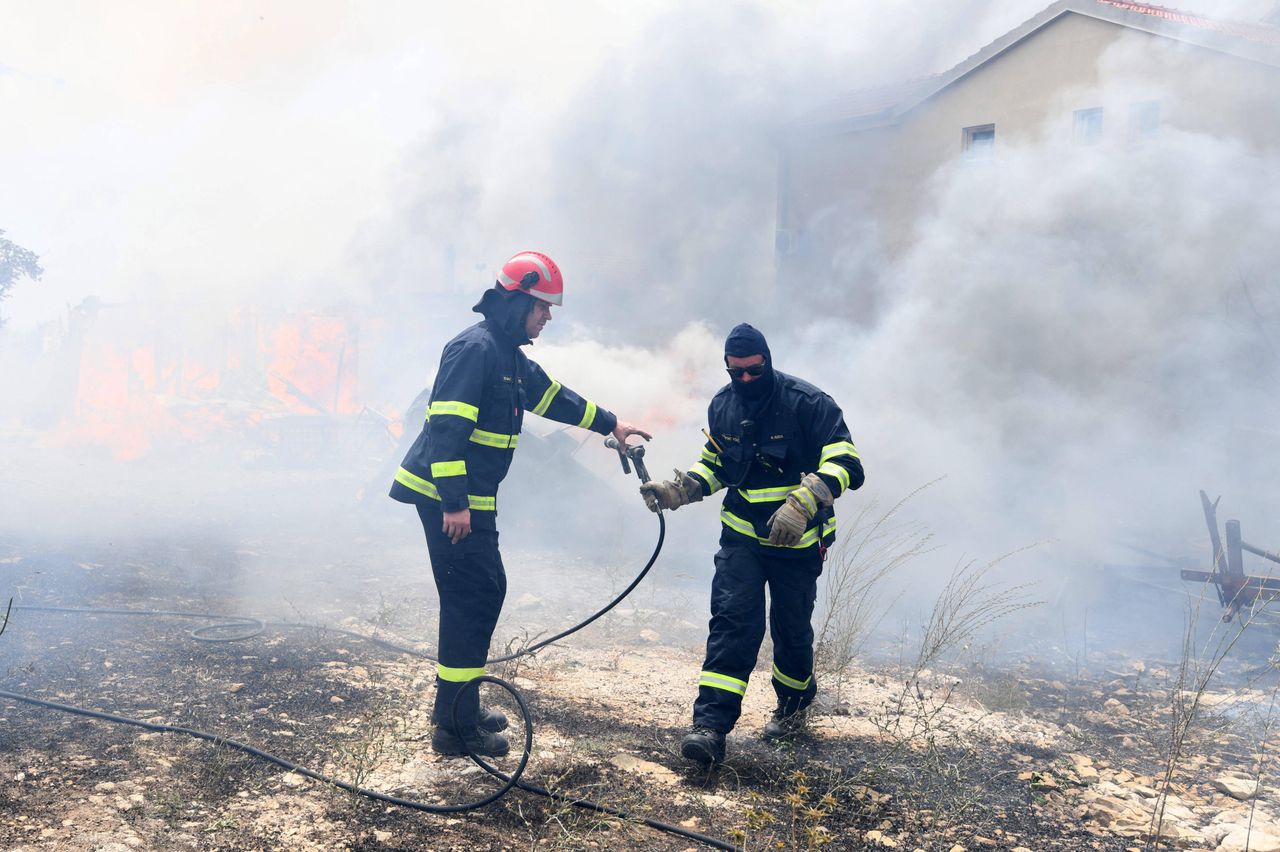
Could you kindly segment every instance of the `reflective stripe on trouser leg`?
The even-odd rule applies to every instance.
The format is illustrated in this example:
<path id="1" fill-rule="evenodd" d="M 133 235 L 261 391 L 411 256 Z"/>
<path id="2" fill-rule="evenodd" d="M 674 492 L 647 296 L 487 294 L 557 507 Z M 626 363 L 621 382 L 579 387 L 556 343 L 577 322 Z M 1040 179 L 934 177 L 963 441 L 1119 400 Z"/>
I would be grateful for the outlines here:
<path id="1" fill-rule="evenodd" d="M 719 689 L 742 696 L 744 695 L 747 687 L 747 681 L 738 679 L 730 676 L 710 671 L 701 671 L 698 686 Z"/>
<path id="2" fill-rule="evenodd" d="M 453 703 L 459 695 L 457 713 L 459 725 L 464 729 L 476 727 L 479 711 L 479 691 L 473 688 L 462 690 L 467 683 L 484 673 L 484 664 L 506 592 L 506 580 L 498 545 L 497 531 L 475 530 L 455 546 L 442 532 L 442 516 L 438 503 L 417 505 L 424 528 L 440 603 L 437 685 L 432 721 L 438 725 L 451 726 Z"/>
<path id="3" fill-rule="evenodd" d="M 759 559 L 750 547 L 730 545 L 721 547 L 715 557 L 716 569 L 711 591 L 711 615 L 706 653 L 693 714 L 693 724 L 726 733 L 732 729 L 740 714 L 742 697 L 764 635 L 765 625 L 765 577 Z"/>
<path id="4" fill-rule="evenodd" d="M 784 712 L 790 714 L 804 709 L 811 704 L 816 693 L 816 679 L 813 674 L 813 640 L 812 615 L 816 598 L 817 580 L 822 570 L 822 562 L 814 547 L 814 553 L 798 557 L 766 559 L 764 567 L 769 587 L 769 625 L 774 654 L 771 682 Z"/>

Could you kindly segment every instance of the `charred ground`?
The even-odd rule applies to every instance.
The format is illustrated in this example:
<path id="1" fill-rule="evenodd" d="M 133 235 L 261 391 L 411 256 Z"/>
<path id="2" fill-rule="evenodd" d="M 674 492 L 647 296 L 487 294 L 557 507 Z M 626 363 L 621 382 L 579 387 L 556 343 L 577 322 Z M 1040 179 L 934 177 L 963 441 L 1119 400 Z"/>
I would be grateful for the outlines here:
<path id="1" fill-rule="evenodd" d="M 727 765 L 714 773 L 695 771 L 677 755 L 702 641 L 694 589 L 647 593 L 563 646 L 500 668 L 527 694 L 537 725 L 528 781 L 751 847 L 1125 849 L 1152 843 L 1150 821 L 1172 764 L 1163 835 L 1183 848 L 1230 849 L 1228 832 L 1211 831 L 1216 815 L 1249 811 L 1214 782 L 1226 770 L 1265 779 L 1270 717 L 1251 717 L 1268 695 L 1268 668 L 1240 662 L 1231 672 L 1237 688 L 1206 694 L 1205 710 L 1170 764 L 1171 692 L 1178 687 L 1178 662 L 1106 658 L 1067 676 L 1029 661 L 992 668 L 959 665 L 922 673 L 907 684 L 900 666 L 862 668 L 825 701 L 804 735 L 780 750 L 754 738 L 768 711 L 766 690 L 752 689 Z M 0 704 L 0 841 L 12 849 L 318 849 L 691 848 L 691 841 L 519 791 L 481 811 L 442 817 L 371 802 L 225 748 L 173 734 L 151 733 L 6 701 Z M 431 663 L 318 627 L 274 628 L 237 642 L 197 642 L 187 619 L 21 611 L 0 642 L 0 689 L 155 722 L 206 730 L 385 792 L 439 804 L 471 800 L 493 787 L 475 766 L 430 755 L 427 713 L 433 674 Z M 257 582 L 263 567 L 291 557 L 253 542 L 227 542 L 212 532 L 206 537 L 47 548 L 27 541 L 7 541 L 0 556 L 19 581 L 20 604 L 252 613 L 273 581 Z M 409 644 L 434 632 L 426 619 L 434 599 L 415 556 L 373 572 L 330 552 L 310 566 L 311 588 L 284 595 L 291 621 L 336 626 Z M 555 601 L 516 591 L 498 636 L 521 638 L 554 630 L 591 611 L 599 596 L 568 581 Z M 1267 795 L 1253 811 L 1258 841 L 1265 835 L 1271 805 Z M 582 566 L 546 566 L 569 577 Z"/>

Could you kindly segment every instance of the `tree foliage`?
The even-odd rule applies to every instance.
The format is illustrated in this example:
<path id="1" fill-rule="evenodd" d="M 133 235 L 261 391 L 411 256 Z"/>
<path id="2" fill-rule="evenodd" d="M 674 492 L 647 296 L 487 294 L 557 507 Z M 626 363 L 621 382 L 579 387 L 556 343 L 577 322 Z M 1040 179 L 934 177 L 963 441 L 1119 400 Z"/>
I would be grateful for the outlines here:
<path id="1" fill-rule="evenodd" d="M 0 228 L 0 300 L 7 298 L 13 285 L 23 276 L 33 280 L 39 280 L 44 271 L 40 265 L 38 255 L 4 237 L 4 230 Z M 0 324 L 4 323 L 0 316 Z"/>

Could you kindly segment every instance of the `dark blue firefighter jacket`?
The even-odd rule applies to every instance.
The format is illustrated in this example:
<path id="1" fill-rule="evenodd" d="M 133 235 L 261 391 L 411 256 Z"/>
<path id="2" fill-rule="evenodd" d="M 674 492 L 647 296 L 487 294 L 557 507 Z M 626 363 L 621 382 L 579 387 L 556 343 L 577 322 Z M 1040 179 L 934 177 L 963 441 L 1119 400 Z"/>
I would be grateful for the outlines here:
<path id="1" fill-rule="evenodd" d="M 804 473 L 817 472 L 836 498 L 845 491 L 859 488 L 865 479 L 862 464 L 840 409 L 832 398 L 812 384 L 775 370 L 777 388 L 758 414 L 751 415 L 730 384 L 718 391 L 707 409 L 711 439 L 704 445 L 700 460 L 687 470 L 703 484 L 705 495 L 726 489 L 721 511 L 722 542 L 752 541 L 770 548 L 768 520 L 792 490 L 797 488 Z M 836 524 L 833 511 L 820 511 L 793 550 L 797 551 L 833 541 Z"/>
<path id="2" fill-rule="evenodd" d="M 607 435 L 617 426 L 615 415 L 558 383 L 519 349 L 530 341 L 522 332 L 529 298 L 525 293 L 503 298 L 491 289 L 477 308 L 487 319 L 464 330 L 444 347 L 422 431 L 402 461 L 389 495 L 406 504 L 437 501 L 447 513 L 469 508 L 474 529 L 496 529 L 497 490 L 508 470 L 517 445 L 525 411 Z"/>

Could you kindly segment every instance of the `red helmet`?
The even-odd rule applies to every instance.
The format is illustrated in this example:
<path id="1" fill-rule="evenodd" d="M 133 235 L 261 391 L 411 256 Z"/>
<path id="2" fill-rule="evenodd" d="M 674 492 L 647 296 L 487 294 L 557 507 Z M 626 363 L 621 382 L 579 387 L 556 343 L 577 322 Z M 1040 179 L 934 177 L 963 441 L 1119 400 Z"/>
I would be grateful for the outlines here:
<path id="1" fill-rule="evenodd" d="M 497 284 L 509 291 L 520 290 L 551 304 L 558 306 L 562 304 L 563 292 L 563 278 L 557 264 L 544 254 L 532 251 L 524 251 L 514 256 L 503 265 L 497 276 Z"/>

